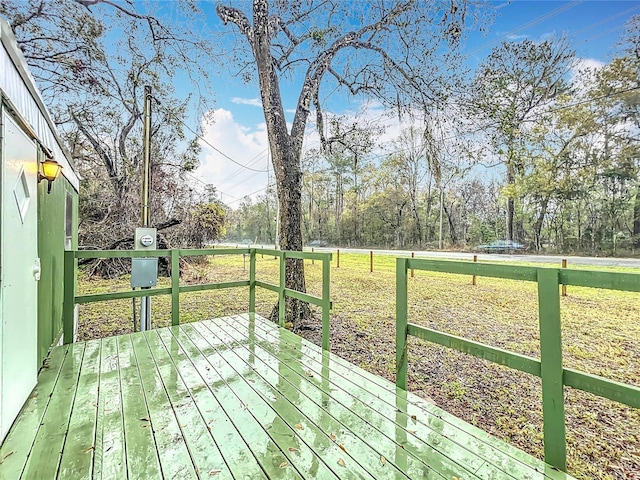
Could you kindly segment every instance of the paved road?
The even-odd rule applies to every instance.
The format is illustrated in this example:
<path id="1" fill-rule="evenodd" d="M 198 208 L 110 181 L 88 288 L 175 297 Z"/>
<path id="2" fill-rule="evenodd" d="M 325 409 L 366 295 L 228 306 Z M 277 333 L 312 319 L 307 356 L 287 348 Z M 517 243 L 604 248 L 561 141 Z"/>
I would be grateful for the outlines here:
<path id="1" fill-rule="evenodd" d="M 555 263 L 560 264 L 563 258 L 567 259 L 568 264 L 573 265 L 640 268 L 640 259 L 609 257 L 594 257 L 541 255 L 519 254 L 492 254 L 478 253 L 478 261 L 505 261 L 539 263 Z M 474 253 L 441 251 L 414 251 L 416 257 L 423 258 L 455 259 L 462 260 L 468 260 L 473 258 Z M 393 250 L 373 249 L 374 254 L 398 256 L 411 256 L 412 251 L 400 250 Z M 340 248 L 341 253 L 361 253 L 368 254 L 372 249 L 346 248 Z M 314 247 L 314 251 L 319 252 L 335 252 L 337 248 L 331 247 Z M 255 247 L 274 248 L 274 245 L 263 245 L 257 244 Z M 236 244 L 230 243 L 223 245 L 232 246 L 236 246 Z M 311 251 L 310 247 L 305 247 L 305 251 Z"/>

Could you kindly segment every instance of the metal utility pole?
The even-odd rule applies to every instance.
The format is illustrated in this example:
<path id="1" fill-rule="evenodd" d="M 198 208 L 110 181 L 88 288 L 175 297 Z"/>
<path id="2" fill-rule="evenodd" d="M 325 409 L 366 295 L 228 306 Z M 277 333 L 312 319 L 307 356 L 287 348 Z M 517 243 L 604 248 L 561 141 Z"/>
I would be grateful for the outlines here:
<path id="1" fill-rule="evenodd" d="M 144 91 L 144 116 L 143 139 L 143 169 L 141 200 L 141 227 L 150 227 L 150 190 L 151 170 L 150 166 L 151 146 L 151 103 L 152 95 L 150 86 L 145 86 Z"/>
<path id="2" fill-rule="evenodd" d="M 136 228 L 134 250 L 153 250 L 157 249 L 156 240 L 157 234 L 156 229 L 150 227 L 151 223 L 150 214 L 151 148 L 151 105 L 152 95 L 150 86 L 145 86 L 144 92 L 143 133 L 143 154 L 141 200 L 141 226 Z M 157 285 L 157 273 L 158 257 L 152 258 L 139 257 L 132 259 L 132 269 L 131 282 L 132 288 L 140 287 L 144 290 Z M 142 331 L 151 330 L 151 300 L 149 296 L 141 297 L 140 318 L 140 324 L 133 327 Z"/>

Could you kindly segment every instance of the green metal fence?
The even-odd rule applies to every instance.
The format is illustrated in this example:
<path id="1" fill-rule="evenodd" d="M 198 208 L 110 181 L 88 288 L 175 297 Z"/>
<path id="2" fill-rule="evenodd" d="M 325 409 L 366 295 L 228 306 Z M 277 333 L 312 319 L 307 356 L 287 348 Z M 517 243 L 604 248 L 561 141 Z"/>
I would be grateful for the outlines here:
<path id="1" fill-rule="evenodd" d="M 322 348 L 328 351 L 330 347 L 329 330 L 329 316 L 331 307 L 330 294 L 330 271 L 331 253 L 318 253 L 249 248 L 230 249 L 179 249 L 150 251 L 134 250 L 98 250 L 66 251 L 64 259 L 64 301 L 63 305 L 64 343 L 72 343 L 74 339 L 74 310 L 76 304 L 80 304 L 112 300 L 161 295 L 171 295 L 171 311 L 172 325 L 178 325 L 180 321 L 180 293 L 249 286 L 249 312 L 255 315 L 255 296 L 256 286 L 278 293 L 279 307 L 279 324 L 284 327 L 285 319 L 285 297 L 293 297 L 322 308 Z M 130 258 L 136 257 L 169 257 L 171 261 L 171 287 L 86 295 L 76 295 L 76 283 L 77 259 Z M 249 280 L 180 286 L 180 257 L 235 255 L 249 255 L 250 261 Z M 285 287 L 286 259 L 318 260 L 322 262 L 322 297 L 317 297 Z M 280 275 L 278 285 L 256 280 L 256 254 L 270 255 L 279 258 Z"/>
<path id="2" fill-rule="evenodd" d="M 407 390 L 407 339 L 409 335 L 540 377 L 542 381 L 542 395 L 545 462 L 566 472 L 566 442 L 563 386 L 568 386 L 640 409 L 640 388 L 564 367 L 562 357 L 562 350 L 559 285 L 569 285 L 636 292 L 640 292 L 640 274 L 503 265 L 405 258 L 398 258 L 396 265 L 396 364 L 397 370 L 396 383 L 401 389 Z M 460 274 L 537 282 L 540 338 L 540 360 L 414 324 L 408 322 L 408 273 L 410 269 L 456 274 Z"/>

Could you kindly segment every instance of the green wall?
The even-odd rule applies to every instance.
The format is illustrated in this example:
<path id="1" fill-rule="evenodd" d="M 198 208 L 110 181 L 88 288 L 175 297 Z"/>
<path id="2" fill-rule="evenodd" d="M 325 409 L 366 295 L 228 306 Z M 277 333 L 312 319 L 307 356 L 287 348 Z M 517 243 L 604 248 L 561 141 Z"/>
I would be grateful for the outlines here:
<path id="1" fill-rule="evenodd" d="M 67 192 L 70 192 L 73 200 L 72 216 L 72 248 L 77 248 L 78 202 L 78 194 L 61 174 L 52 185 L 51 193 L 47 195 L 47 181 L 42 181 L 38 186 L 38 247 L 41 264 L 41 277 L 38 287 L 38 364 L 42 362 L 52 345 L 58 340 L 63 328 L 62 317 L 63 291 L 63 257 L 65 246 L 65 209 Z"/>

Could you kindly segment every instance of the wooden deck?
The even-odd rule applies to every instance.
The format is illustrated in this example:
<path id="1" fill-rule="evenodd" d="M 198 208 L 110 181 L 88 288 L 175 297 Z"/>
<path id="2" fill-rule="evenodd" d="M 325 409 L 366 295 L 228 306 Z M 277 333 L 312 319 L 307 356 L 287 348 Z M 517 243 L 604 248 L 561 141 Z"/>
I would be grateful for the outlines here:
<path id="1" fill-rule="evenodd" d="M 227 478 L 246 479 L 272 478 L 463 479 L 564 479 L 569 477 L 434 406 L 349 363 L 260 318 L 250 323 L 248 314 L 170 327 L 54 348 L 39 378 L 39 383 L 0 449 L 0 479 L 65 479 L 98 478 L 121 479 Z"/>

